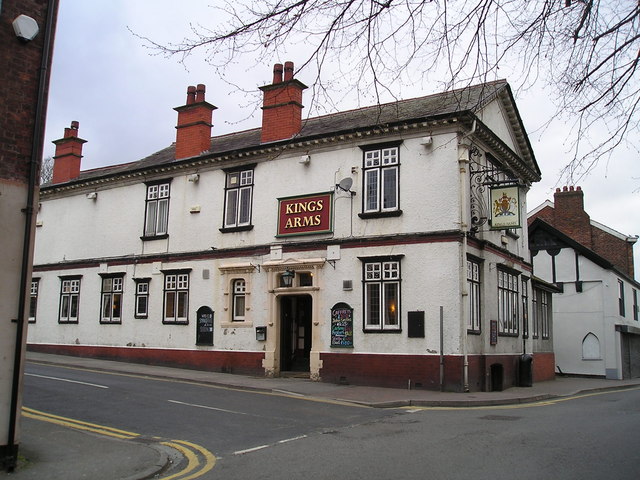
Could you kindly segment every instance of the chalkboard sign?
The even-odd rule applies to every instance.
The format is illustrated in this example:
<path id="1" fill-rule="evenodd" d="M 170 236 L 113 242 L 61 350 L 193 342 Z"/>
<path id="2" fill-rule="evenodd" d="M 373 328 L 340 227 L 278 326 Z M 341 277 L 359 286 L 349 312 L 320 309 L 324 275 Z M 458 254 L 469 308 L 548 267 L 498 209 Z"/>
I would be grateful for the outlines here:
<path id="1" fill-rule="evenodd" d="M 333 306 L 331 310 L 331 347 L 344 348 L 353 348 L 353 309 L 348 304 L 340 302 Z"/>
<path id="2" fill-rule="evenodd" d="M 214 312 L 208 306 L 202 306 L 197 310 L 196 335 L 196 345 L 213 345 L 213 332 Z"/>

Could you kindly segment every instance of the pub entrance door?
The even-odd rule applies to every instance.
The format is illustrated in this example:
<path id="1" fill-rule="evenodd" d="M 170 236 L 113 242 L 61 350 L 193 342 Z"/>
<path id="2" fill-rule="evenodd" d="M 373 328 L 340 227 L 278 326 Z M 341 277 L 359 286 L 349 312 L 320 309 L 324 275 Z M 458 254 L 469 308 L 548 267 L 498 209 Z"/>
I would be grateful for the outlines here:
<path id="1" fill-rule="evenodd" d="M 291 296 L 281 296 L 280 301 L 281 322 L 280 355 L 281 363 L 280 372 L 310 372 L 310 355 L 312 339 L 312 297 L 308 295 L 293 295 Z"/>

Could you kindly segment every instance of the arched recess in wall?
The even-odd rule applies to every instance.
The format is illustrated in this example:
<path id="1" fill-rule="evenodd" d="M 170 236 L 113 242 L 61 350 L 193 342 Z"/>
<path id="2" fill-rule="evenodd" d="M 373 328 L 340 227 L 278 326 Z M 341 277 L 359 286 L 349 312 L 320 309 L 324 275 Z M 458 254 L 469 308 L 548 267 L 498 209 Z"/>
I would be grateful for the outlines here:
<path id="1" fill-rule="evenodd" d="M 600 342 L 597 336 L 590 332 L 584 338 L 582 342 L 582 356 L 583 360 L 590 360 L 601 359 L 600 350 Z"/>

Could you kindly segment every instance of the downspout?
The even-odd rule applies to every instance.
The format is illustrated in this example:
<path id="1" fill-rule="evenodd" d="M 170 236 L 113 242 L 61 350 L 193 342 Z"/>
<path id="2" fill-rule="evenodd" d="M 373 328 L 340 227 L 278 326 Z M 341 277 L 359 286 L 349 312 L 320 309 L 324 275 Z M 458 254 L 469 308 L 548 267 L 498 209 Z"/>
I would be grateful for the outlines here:
<path id="1" fill-rule="evenodd" d="M 459 141 L 460 150 L 458 160 L 459 164 L 460 182 L 459 186 L 460 214 L 459 223 L 462 234 L 462 241 L 460 250 L 459 278 L 461 295 L 460 316 L 460 335 L 463 359 L 463 392 L 469 392 L 469 368 L 467 346 L 467 339 L 468 295 L 466 277 L 466 266 L 468 246 L 468 231 L 469 207 L 467 199 L 467 192 L 469 192 L 468 180 L 469 150 L 470 142 L 468 138 L 476 132 L 476 119 L 474 119 L 471 130 L 462 136 Z"/>
<path id="2" fill-rule="evenodd" d="M 45 122 L 50 61 L 55 29 L 54 25 L 58 6 L 58 0 L 48 0 L 44 39 L 39 75 L 36 108 L 31 155 L 27 197 L 27 203 L 24 209 L 25 217 L 25 223 L 19 292 L 19 299 L 15 349 L 8 435 L 8 452 L 13 457 L 9 459 L 12 463 L 9 467 L 12 471 L 17 461 L 17 447 L 15 440 L 17 426 L 20 386 L 22 375 L 23 344 L 25 331 L 26 293 L 31 280 L 30 275 L 32 259 L 31 247 L 33 234 L 33 221 L 34 205 L 36 201 L 36 189 L 40 185 L 38 176 L 43 149 L 43 141 Z"/>

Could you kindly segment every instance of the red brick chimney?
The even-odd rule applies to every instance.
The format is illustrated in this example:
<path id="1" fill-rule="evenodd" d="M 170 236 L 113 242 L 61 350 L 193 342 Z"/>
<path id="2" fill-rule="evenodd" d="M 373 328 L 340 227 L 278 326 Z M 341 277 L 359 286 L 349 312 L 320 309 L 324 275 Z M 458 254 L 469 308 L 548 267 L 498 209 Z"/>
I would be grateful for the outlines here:
<path id="1" fill-rule="evenodd" d="M 78 137 L 79 121 L 72 121 L 71 126 L 65 129 L 63 138 L 53 141 L 56 146 L 55 154 L 53 158 L 54 162 L 52 183 L 63 183 L 78 178 L 80 174 L 80 169 L 83 145 L 86 141 Z"/>
<path id="2" fill-rule="evenodd" d="M 584 246 L 593 249 L 592 240 L 590 218 L 584 209 L 584 196 L 580 186 L 576 187 L 577 188 L 564 186 L 562 191 L 557 187 L 554 197 L 554 226 L 565 233 Z"/>
<path id="3" fill-rule="evenodd" d="M 205 85 L 200 84 L 196 87 L 190 85 L 187 90 L 187 100 L 185 105 L 173 108 L 178 112 L 178 116 L 176 138 L 176 147 L 175 158 L 178 159 L 191 157 L 200 155 L 201 153 L 210 149 L 211 141 L 212 113 L 217 107 L 205 101 Z"/>
<path id="4" fill-rule="evenodd" d="M 282 64 L 275 64 L 274 69 L 273 84 L 260 87 L 263 92 L 263 114 L 262 119 L 261 142 L 264 143 L 287 139 L 291 138 L 300 132 L 302 124 L 302 91 L 308 87 L 293 77 L 294 66 L 293 62 L 284 62 L 284 81 Z"/>

